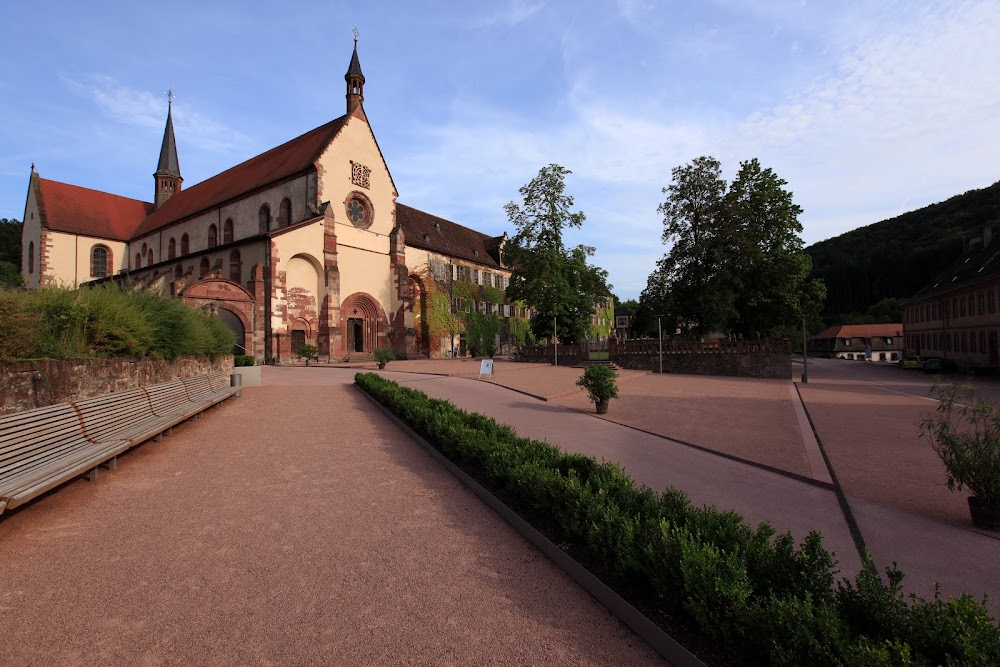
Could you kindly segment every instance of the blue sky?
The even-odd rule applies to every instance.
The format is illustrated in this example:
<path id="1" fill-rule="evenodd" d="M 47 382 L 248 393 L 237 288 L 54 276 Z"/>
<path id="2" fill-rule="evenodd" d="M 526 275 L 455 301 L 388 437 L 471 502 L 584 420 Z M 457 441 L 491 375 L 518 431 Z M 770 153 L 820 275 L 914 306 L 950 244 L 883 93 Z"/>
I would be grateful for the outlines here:
<path id="1" fill-rule="evenodd" d="M 620 298 L 637 297 L 664 247 L 661 243 L 662 221 L 656 210 L 672 169 L 702 155 L 716 156 L 730 179 L 741 161 L 755 157 L 786 180 L 803 212 L 804 239 L 808 244 L 1000 180 L 1000 2 L 800 2 L 736 0 L 687 1 L 325 2 L 94 2 L 3 3 L 4 54 L 0 68 L 0 217 L 21 219 L 31 162 L 44 177 L 149 201 L 165 115 L 167 86 L 175 89 L 174 116 L 182 175 L 189 186 L 341 115 L 354 26 L 360 31 L 359 53 L 366 78 L 365 107 L 400 193 L 399 201 L 495 235 L 511 229 L 502 208 L 545 164 L 558 163 L 573 171 L 566 185 L 588 220 L 567 240 L 597 246 L 596 263 L 606 269 Z"/>

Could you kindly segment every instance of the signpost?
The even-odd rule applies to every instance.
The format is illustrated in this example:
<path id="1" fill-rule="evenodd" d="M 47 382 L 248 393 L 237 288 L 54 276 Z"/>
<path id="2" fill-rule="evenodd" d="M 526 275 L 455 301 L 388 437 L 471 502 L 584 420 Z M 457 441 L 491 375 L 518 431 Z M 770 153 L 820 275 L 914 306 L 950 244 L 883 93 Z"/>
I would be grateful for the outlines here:
<path id="1" fill-rule="evenodd" d="M 488 378 L 493 376 L 493 359 L 483 359 L 481 363 L 480 373 L 479 376 L 482 380 L 484 375 Z"/>

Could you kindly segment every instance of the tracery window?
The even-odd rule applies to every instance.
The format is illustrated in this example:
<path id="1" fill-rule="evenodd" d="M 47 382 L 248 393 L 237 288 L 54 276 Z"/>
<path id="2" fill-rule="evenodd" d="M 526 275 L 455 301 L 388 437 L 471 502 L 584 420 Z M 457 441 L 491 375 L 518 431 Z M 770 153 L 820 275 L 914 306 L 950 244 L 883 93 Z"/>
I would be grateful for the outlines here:
<path id="1" fill-rule="evenodd" d="M 371 203 L 365 195 L 359 192 L 352 192 L 345 203 L 348 219 L 357 227 L 364 229 L 370 227 L 373 221 L 373 211 Z"/>
<path id="2" fill-rule="evenodd" d="M 370 170 L 367 166 L 352 161 L 352 183 L 358 186 L 366 188 L 370 188 Z"/>
<path id="3" fill-rule="evenodd" d="M 269 206 L 266 203 L 259 208 L 259 233 L 266 233 L 269 231 L 271 222 L 271 215 Z"/>
<path id="4" fill-rule="evenodd" d="M 207 247 L 211 248 L 218 246 L 218 230 L 215 224 L 211 224 L 208 229 L 207 240 Z"/>
<path id="5" fill-rule="evenodd" d="M 291 204 L 288 198 L 282 200 L 279 206 L 278 223 L 278 227 L 285 227 L 291 224 Z"/>
<path id="6" fill-rule="evenodd" d="M 231 243 L 234 238 L 234 224 L 231 218 L 225 221 L 223 231 L 223 243 Z"/>
<path id="7" fill-rule="evenodd" d="M 189 237 L 187 233 L 183 233 L 181 240 L 181 256 L 189 254 L 190 250 L 189 243 Z"/>

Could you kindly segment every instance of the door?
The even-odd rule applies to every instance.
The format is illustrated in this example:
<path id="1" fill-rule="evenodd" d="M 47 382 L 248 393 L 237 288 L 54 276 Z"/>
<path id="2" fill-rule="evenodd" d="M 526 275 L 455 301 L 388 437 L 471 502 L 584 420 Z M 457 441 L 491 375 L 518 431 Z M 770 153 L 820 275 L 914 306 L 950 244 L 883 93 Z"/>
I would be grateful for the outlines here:
<path id="1" fill-rule="evenodd" d="M 349 353 L 359 353 L 364 352 L 364 343 L 363 320 L 360 318 L 350 318 L 348 321 L 347 332 L 348 340 L 347 349 Z"/>
<path id="2" fill-rule="evenodd" d="M 297 355 L 297 351 L 306 343 L 305 331 L 301 330 L 291 330 L 291 352 Z"/>

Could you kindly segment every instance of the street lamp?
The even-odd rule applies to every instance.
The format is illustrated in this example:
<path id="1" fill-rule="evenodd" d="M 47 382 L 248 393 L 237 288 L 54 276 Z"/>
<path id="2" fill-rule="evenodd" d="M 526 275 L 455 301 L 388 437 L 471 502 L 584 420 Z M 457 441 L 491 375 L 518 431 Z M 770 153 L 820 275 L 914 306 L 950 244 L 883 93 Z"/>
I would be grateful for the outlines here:
<path id="1" fill-rule="evenodd" d="M 801 378 L 803 384 L 808 383 L 808 366 L 807 349 L 806 326 L 806 319 L 803 315 L 802 320 L 803 355 L 803 372 Z"/>
<path id="2" fill-rule="evenodd" d="M 554 354 L 554 365 L 558 367 L 558 341 L 556 333 L 557 321 L 557 316 L 553 314 L 553 332 Z"/>
<path id="3" fill-rule="evenodd" d="M 662 315 L 657 315 L 658 325 L 659 352 L 659 373 L 662 374 L 663 372 L 663 367 L 662 363 L 663 359 L 662 340 L 662 325 L 661 321 Z"/>

